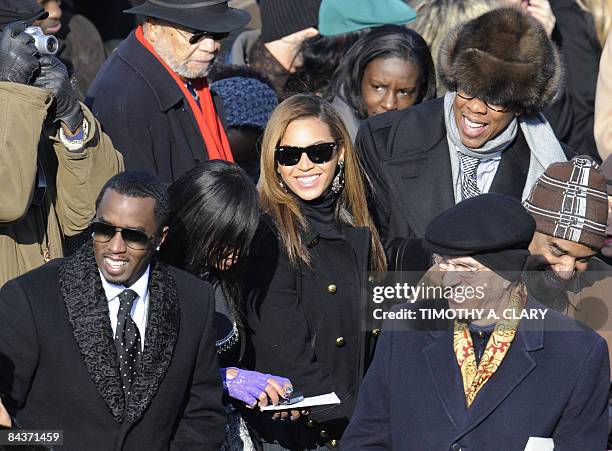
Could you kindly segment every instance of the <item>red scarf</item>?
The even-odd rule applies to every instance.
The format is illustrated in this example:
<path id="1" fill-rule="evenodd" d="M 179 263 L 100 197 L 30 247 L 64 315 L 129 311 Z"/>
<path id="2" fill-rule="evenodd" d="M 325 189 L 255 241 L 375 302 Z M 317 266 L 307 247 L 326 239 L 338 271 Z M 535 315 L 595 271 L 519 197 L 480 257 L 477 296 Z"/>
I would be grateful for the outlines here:
<path id="1" fill-rule="evenodd" d="M 141 25 L 136 30 L 135 35 L 138 40 L 163 66 L 175 81 L 178 86 L 182 91 L 189 104 L 197 123 L 208 152 L 208 156 L 210 160 L 219 159 L 234 162 L 233 157 L 229 143 L 221 122 L 216 112 L 212 98 L 206 79 L 201 79 L 195 80 L 192 84 L 197 93 L 200 105 L 198 105 L 180 77 L 162 60 L 153 47 L 145 38 Z"/>

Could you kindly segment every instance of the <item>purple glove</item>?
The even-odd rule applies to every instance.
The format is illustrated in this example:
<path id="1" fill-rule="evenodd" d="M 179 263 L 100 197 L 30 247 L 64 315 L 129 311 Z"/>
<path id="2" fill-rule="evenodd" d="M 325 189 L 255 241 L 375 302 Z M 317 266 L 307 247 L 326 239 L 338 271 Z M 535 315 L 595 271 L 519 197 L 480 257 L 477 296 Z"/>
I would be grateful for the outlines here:
<path id="1" fill-rule="evenodd" d="M 291 392 L 292 386 L 290 380 L 282 377 L 231 367 L 229 368 L 223 368 L 220 370 L 224 388 L 231 397 L 244 402 L 250 406 L 254 405 L 258 400 L 259 395 L 264 392 L 270 378 L 274 379 L 281 387 L 290 387 L 286 391 L 287 394 Z M 229 369 L 237 370 L 237 374 L 234 378 L 230 378 L 226 375 Z"/>

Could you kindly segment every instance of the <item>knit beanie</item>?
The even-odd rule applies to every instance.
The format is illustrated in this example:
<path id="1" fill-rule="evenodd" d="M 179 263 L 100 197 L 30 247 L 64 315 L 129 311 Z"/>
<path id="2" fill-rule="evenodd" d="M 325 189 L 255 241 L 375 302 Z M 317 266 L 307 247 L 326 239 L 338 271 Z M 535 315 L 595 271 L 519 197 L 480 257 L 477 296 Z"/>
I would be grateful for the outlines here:
<path id="1" fill-rule="evenodd" d="M 241 77 L 237 76 L 223 79 L 211 83 L 210 88 L 221 97 L 224 107 L 226 119 L 229 127 L 242 126 L 250 126 L 265 129 L 270 116 L 278 104 L 278 99 L 276 93 L 270 86 L 263 82 L 254 78 Z"/>
<path id="2" fill-rule="evenodd" d="M 529 196 L 524 205 L 536 222 L 536 230 L 541 233 L 582 244 L 595 249 L 600 249 L 603 245 L 606 235 L 606 231 L 608 208 L 606 188 L 606 179 L 599 169 L 597 164 L 587 156 L 576 156 L 571 161 L 551 164 L 535 183 Z"/>
<path id="3" fill-rule="evenodd" d="M 319 31 L 322 36 L 333 36 L 373 27 L 389 24 L 404 25 L 416 19 L 416 12 L 402 0 L 322 0 L 319 12 Z"/>
<path id="4" fill-rule="evenodd" d="M 44 9 L 33 0 L 0 0 L 0 30 L 6 24 L 17 21 L 22 21 L 31 24 L 34 20 L 43 19 L 48 15 Z"/>
<path id="5" fill-rule="evenodd" d="M 261 0 L 259 4 L 262 25 L 261 28 L 261 38 L 264 43 L 271 42 L 305 29 L 318 26 L 319 8 L 321 0 Z"/>

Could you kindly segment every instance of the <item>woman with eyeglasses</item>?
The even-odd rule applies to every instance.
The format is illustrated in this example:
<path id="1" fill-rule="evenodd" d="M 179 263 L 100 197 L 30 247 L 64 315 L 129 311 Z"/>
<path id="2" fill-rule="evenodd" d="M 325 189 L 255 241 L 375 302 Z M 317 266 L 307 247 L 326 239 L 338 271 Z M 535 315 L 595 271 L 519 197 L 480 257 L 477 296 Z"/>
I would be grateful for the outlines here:
<path id="1" fill-rule="evenodd" d="M 245 284 L 252 364 L 255 370 L 290 377 L 296 390 L 308 397 L 335 392 L 341 401 L 339 405 L 314 407 L 297 422 L 272 422 L 264 412 L 247 418 L 263 440 L 265 450 L 296 449 L 316 449 L 327 446 L 336 446 L 351 415 L 358 387 L 369 359 L 374 340 L 366 328 L 365 299 L 360 290 L 367 271 L 385 271 L 386 265 L 383 249 L 367 209 L 363 175 L 349 135 L 342 121 L 331 105 L 318 97 L 297 94 L 281 103 L 272 115 L 263 137 L 259 189 L 260 207 L 263 213 L 245 272 Z"/>
<path id="2" fill-rule="evenodd" d="M 246 345 L 246 327 L 241 284 L 245 260 L 258 223 L 257 193 L 249 176 L 237 165 L 218 160 L 212 160 L 201 163 L 183 175 L 169 187 L 171 209 L 168 234 L 161 250 L 161 257 L 170 263 L 210 282 L 213 286 L 215 294 L 215 326 L 217 334 L 216 348 L 219 359 L 220 372 L 226 396 L 226 410 L 228 414 L 226 441 L 222 451 L 254 450 L 252 441 L 238 412 L 240 408 L 276 404 L 292 390 L 291 383 L 288 379 L 240 368 Z M 299 412 L 294 412 L 293 417 L 297 419 Z"/>

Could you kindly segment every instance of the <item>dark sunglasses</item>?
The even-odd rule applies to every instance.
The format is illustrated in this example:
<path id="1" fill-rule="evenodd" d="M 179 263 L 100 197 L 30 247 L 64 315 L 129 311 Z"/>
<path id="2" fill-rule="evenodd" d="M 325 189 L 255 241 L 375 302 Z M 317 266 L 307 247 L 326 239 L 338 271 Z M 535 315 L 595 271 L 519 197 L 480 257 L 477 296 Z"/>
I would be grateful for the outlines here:
<path id="1" fill-rule="evenodd" d="M 135 229 L 119 227 L 98 221 L 94 221 L 90 225 L 92 231 L 91 235 L 94 241 L 102 243 L 109 242 L 114 237 L 117 232 L 120 232 L 124 243 L 130 248 L 134 250 L 143 250 L 151 248 L 152 240 L 158 237 L 155 235 L 150 237 L 143 231 Z"/>
<path id="2" fill-rule="evenodd" d="M 337 147 L 337 143 L 333 142 L 329 142 L 327 143 L 320 143 L 305 147 L 285 146 L 277 146 L 275 152 L 276 161 L 283 166 L 291 166 L 295 165 L 300 161 L 302 153 L 306 153 L 311 162 L 318 164 L 322 164 L 331 160 L 334 152 Z"/>
<path id="3" fill-rule="evenodd" d="M 202 39 L 210 38 L 215 41 L 219 41 L 224 39 L 228 37 L 230 33 L 226 32 L 218 32 L 198 31 L 186 29 L 184 30 L 189 33 L 188 42 L 192 45 L 198 43 Z"/>

